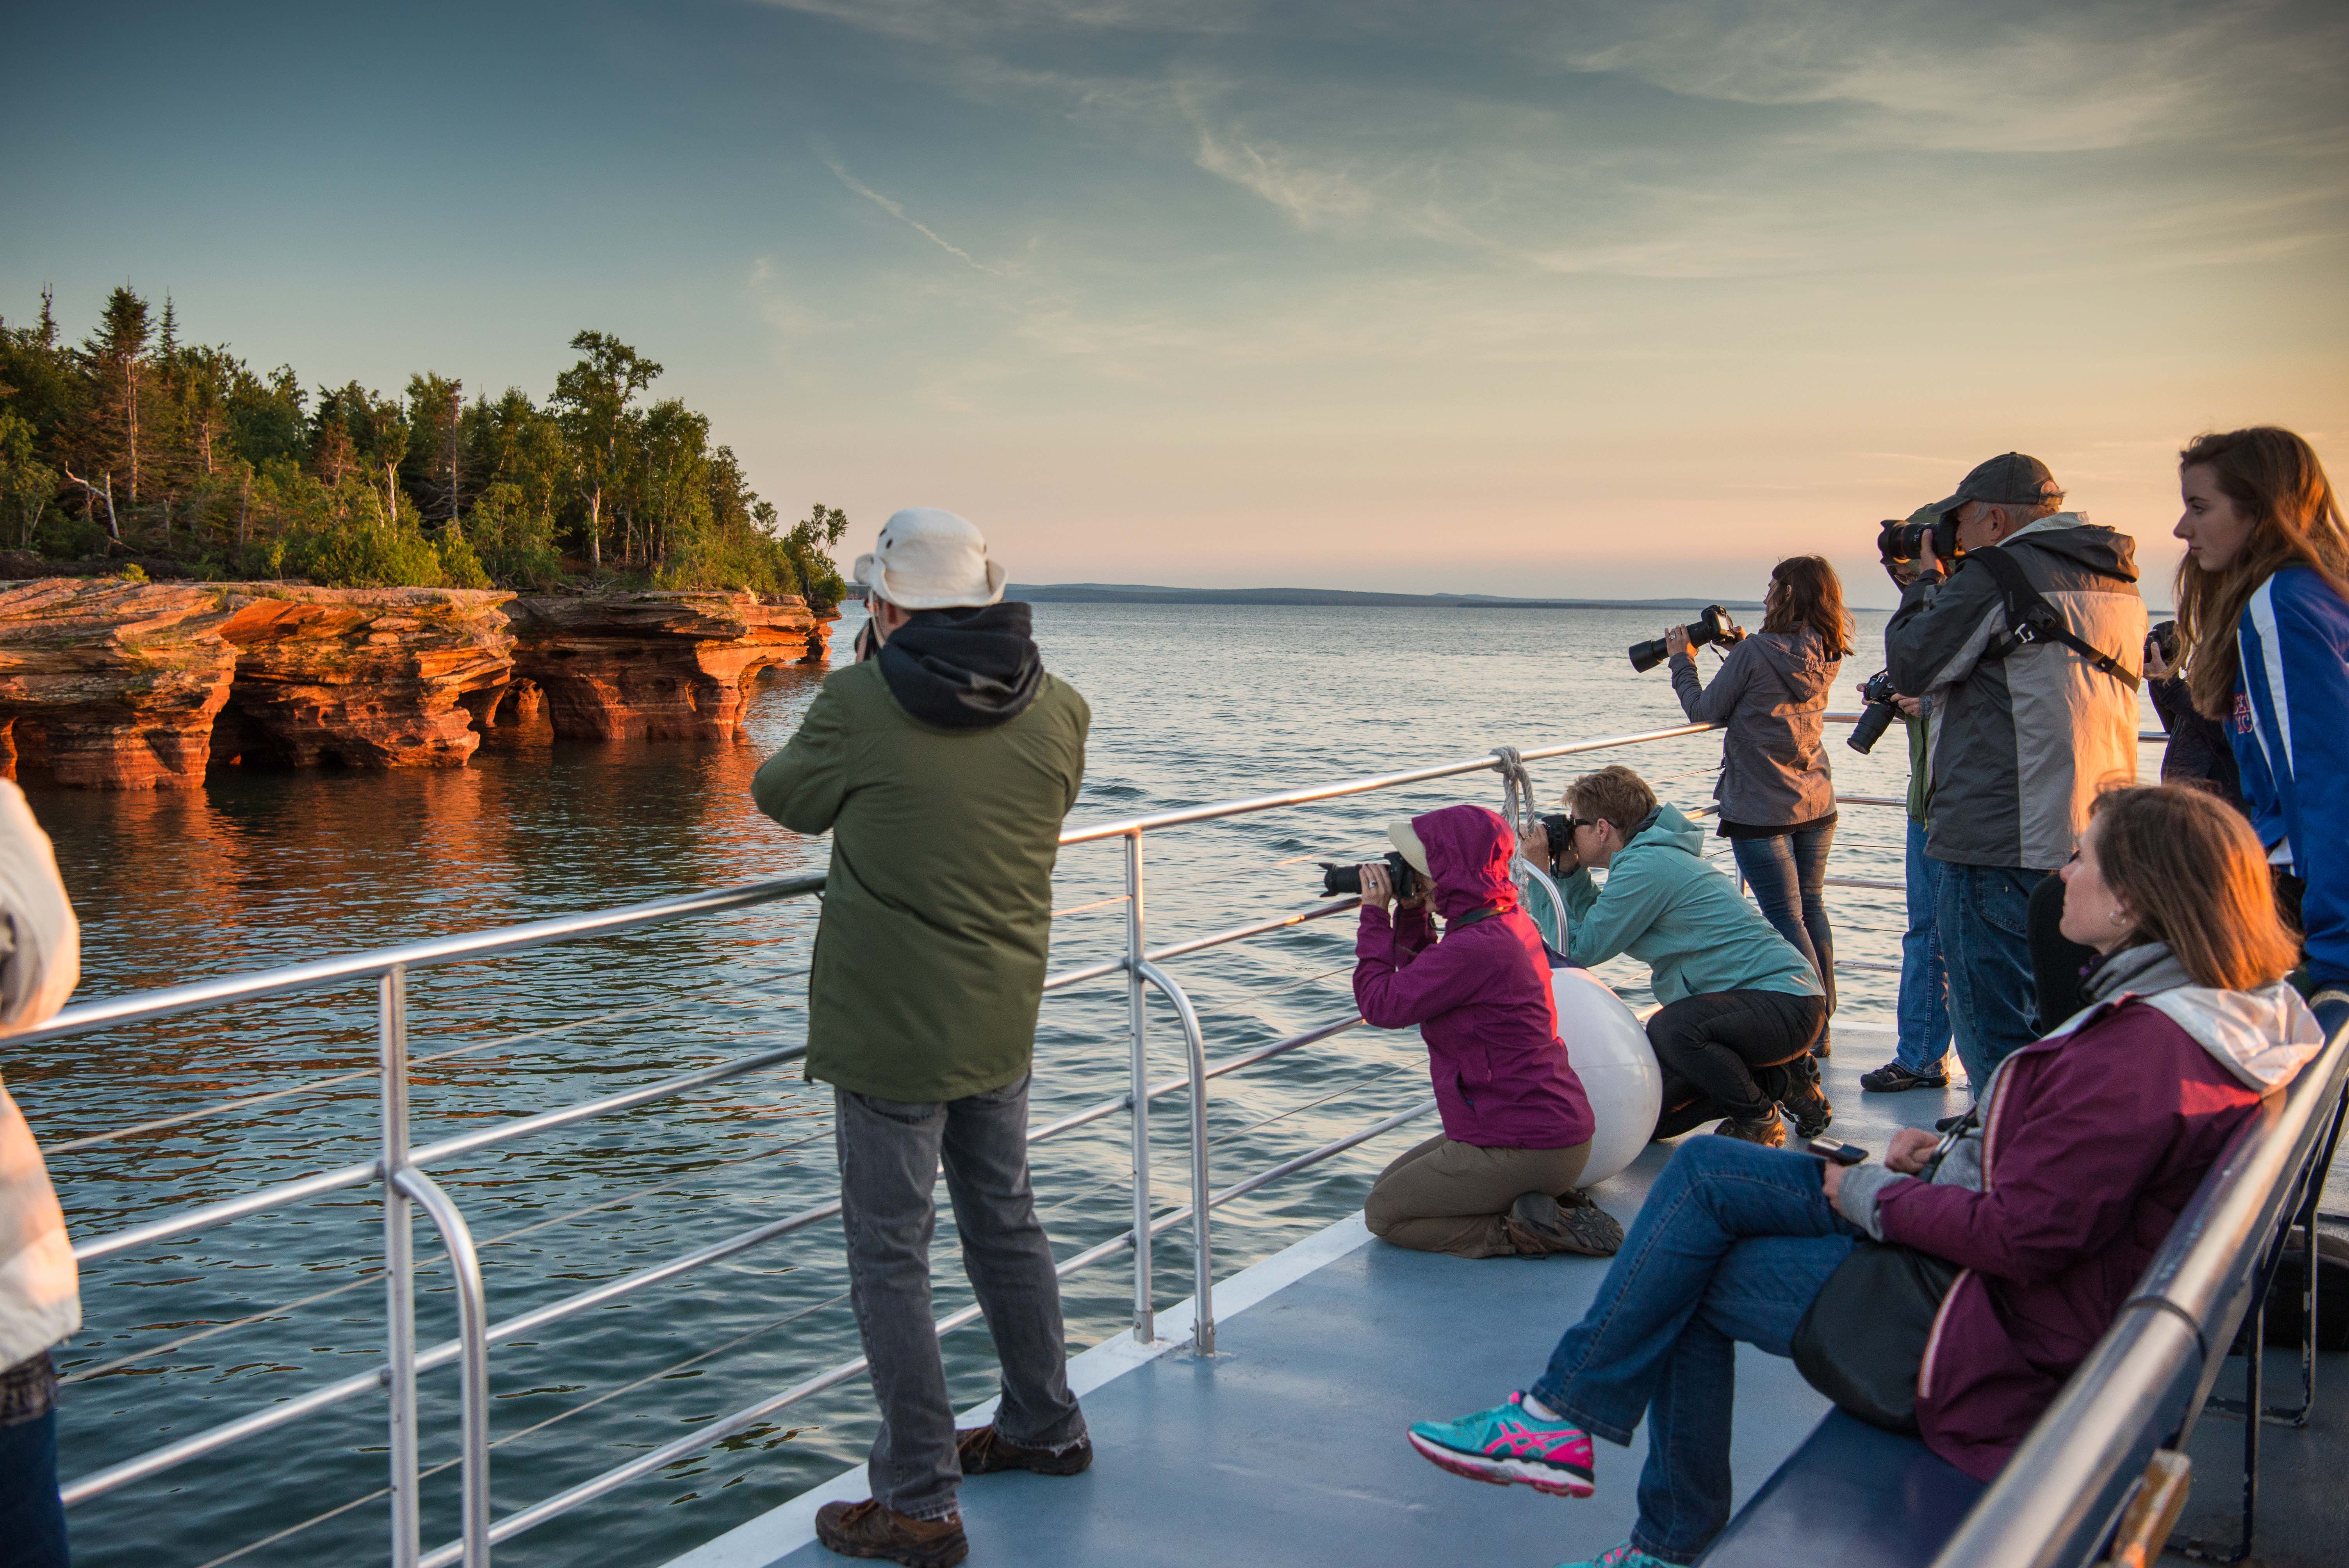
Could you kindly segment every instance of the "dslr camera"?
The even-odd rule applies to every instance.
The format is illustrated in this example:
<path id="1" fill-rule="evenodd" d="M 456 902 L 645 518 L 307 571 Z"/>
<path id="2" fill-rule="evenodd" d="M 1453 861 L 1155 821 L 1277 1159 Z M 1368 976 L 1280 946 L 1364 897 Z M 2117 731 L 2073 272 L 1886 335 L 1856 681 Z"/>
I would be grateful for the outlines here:
<path id="1" fill-rule="evenodd" d="M 1880 525 L 1878 545 L 1881 561 L 1888 572 L 1897 575 L 1901 569 L 1914 567 L 1921 561 L 1923 542 L 1930 537 L 1935 558 L 1946 567 L 1952 565 L 1965 554 L 1956 539 L 1957 526 L 1953 509 L 1929 523 L 1886 519 Z"/>
<path id="2" fill-rule="evenodd" d="M 1324 893 L 1332 896 L 1342 894 L 1360 896 L 1362 892 L 1360 863 L 1318 862 L 1324 874 Z M 1382 857 L 1398 900 L 1407 900 L 1417 896 L 1420 891 L 1420 873 L 1397 851 L 1391 850 Z"/>
<path id="3" fill-rule="evenodd" d="M 2149 627 L 2146 641 L 2147 659 L 2150 663 L 2154 653 L 2158 652 L 2162 663 L 2168 666 L 2174 675 L 2178 659 L 2179 645 L 2176 620 L 2168 620 Z"/>
<path id="4" fill-rule="evenodd" d="M 1685 631 L 1691 648 L 1712 644 L 1729 645 L 1742 640 L 1745 634 L 1731 618 L 1720 604 L 1707 606 L 1697 621 L 1687 625 Z M 1661 638 L 1632 645 L 1628 651 L 1634 670 L 1644 673 L 1663 662 L 1667 655 L 1667 641 Z"/>
<path id="5" fill-rule="evenodd" d="M 1878 671 L 1861 686 L 1862 700 L 1867 705 L 1847 742 L 1850 748 L 1863 754 L 1868 754 L 1899 713 L 1893 699 L 1899 695 L 1890 679 L 1888 671 Z"/>

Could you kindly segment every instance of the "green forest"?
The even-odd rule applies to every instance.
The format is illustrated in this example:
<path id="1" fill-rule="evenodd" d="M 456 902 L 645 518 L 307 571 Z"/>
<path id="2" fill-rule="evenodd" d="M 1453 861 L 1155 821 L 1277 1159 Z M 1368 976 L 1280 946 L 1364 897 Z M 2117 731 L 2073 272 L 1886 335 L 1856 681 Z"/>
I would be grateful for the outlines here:
<path id="1" fill-rule="evenodd" d="M 820 504 L 792 524 L 749 487 L 733 450 L 712 441 L 709 419 L 677 400 L 647 397 L 663 367 L 606 333 L 581 330 L 569 344 L 579 357 L 540 402 L 520 388 L 467 397 L 461 381 L 428 371 L 412 375 L 398 397 L 352 383 L 307 390 L 291 366 L 259 374 L 227 346 L 182 342 L 171 298 L 159 313 L 128 285 L 111 290 L 95 328 L 77 346 L 61 335 L 48 289 L 32 325 L 0 325 L 0 547 L 98 574 L 301 580 L 327 586 L 502 586 L 538 593 L 612 585 L 744 589 L 836 603 L 843 583 L 826 552 L 846 530 L 844 513 Z"/>

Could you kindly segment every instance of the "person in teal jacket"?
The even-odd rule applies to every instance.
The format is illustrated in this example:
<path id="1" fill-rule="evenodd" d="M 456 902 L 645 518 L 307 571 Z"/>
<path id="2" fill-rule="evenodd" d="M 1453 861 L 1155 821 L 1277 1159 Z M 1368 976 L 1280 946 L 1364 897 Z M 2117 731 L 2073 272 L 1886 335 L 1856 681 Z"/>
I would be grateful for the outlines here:
<path id="1" fill-rule="evenodd" d="M 1588 967 L 1625 952 L 1649 965 L 1659 1008 L 1646 1027 L 1665 1078 L 1658 1138 L 1671 1137 L 1719 1117 L 1719 1132 L 1768 1146 L 1785 1145 L 1782 1107 L 1806 1139 L 1826 1130 L 1832 1115 L 1811 1050 L 1826 1024 L 1826 996 L 1808 963 L 1702 853 L 1704 834 L 1675 808 L 1659 803 L 1651 787 L 1631 769 L 1617 764 L 1583 777 L 1566 792 L 1572 822 L 1569 844 L 1553 845 L 1538 825 L 1520 843 L 1526 860 L 1552 867 L 1567 906 L 1566 933 L 1546 896 L 1526 901 L 1547 941 L 1572 965 Z M 1603 888 L 1590 874 L 1596 869 L 1609 872 Z"/>

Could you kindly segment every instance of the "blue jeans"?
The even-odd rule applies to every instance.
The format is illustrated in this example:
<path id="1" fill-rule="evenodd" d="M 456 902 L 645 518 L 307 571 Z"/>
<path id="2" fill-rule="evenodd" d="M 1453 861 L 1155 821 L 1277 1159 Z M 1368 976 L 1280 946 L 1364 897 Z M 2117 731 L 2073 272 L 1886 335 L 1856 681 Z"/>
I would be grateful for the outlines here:
<path id="1" fill-rule="evenodd" d="M 13 1568 L 66 1568 L 69 1561 L 64 1512 L 59 1497 L 57 1470 L 57 1412 L 53 1408 L 36 1419 L 0 1427 L 0 1560 Z"/>
<path id="2" fill-rule="evenodd" d="M 2008 1056 L 2039 1037 L 2033 1003 L 2036 984 L 2027 934 L 2030 895 L 2045 873 L 2019 868 L 1983 867 L 1945 862 L 1940 865 L 1937 911 L 1940 940 L 1945 962 L 1953 1044 L 1977 1096 L 1992 1069 Z"/>
<path id="3" fill-rule="evenodd" d="M 1911 1072 L 1927 1077 L 1940 1072 L 1951 1041 L 1946 973 L 1938 927 L 1938 893 L 1943 864 L 1925 854 L 1927 830 L 1912 818 L 1908 826 L 1906 862 L 1907 929 L 1902 941 L 1902 959 L 1897 1010 L 1898 1037 L 1896 1060 Z"/>
<path id="4" fill-rule="evenodd" d="M 1852 1247 L 1854 1232 L 1826 1203 L 1817 1160 L 1724 1138 L 1707 1136 L 1681 1146 L 1652 1188 L 1588 1313 L 1564 1335 L 1532 1392 L 1543 1404 L 1595 1436 L 1626 1445 L 1644 1411 L 1649 1423 L 1649 1455 L 1640 1478 L 1632 1545 L 1669 1563 L 1692 1563 L 1728 1522 L 1732 1496 L 1730 1460 L 1735 1342 L 1743 1341 L 1785 1357 L 1802 1315 Z"/>
<path id="5" fill-rule="evenodd" d="M 1836 823 L 1832 820 L 1798 830 L 1763 838 L 1732 838 L 1733 854 L 1741 875 L 1752 889 L 1760 910 L 1775 929 L 1812 965 L 1826 997 L 1830 1016 L 1836 1006 L 1832 934 L 1824 900 L 1824 880 Z"/>

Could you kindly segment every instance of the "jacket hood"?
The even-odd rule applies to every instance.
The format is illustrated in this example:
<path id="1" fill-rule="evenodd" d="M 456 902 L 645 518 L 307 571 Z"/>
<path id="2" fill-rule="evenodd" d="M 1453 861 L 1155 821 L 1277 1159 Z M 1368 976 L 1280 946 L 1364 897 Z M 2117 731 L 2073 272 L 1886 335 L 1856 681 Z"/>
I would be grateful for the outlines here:
<path id="1" fill-rule="evenodd" d="M 1827 694 L 1840 667 L 1840 658 L 1829 655 L 1825 641 L 1815 629 L 1807 626 L 1795 633 L 1761 633 L 1751 635 L 1759 655 L 1771 665 L 1797 701 L 1811 702 Z"/>
<path id="2" fill-rule="evenodd" d="M 1702 859 L 1705 834 L 1675 807 L 1666 804 L 1660 806 L 1634 832 L 1616 855 L 1640 851 L 1674 849 Z"/>
<path id="3" fill-rule="evenodd" d="M 1514 836 L 1502 817 L 1485 808 L 1463 803 L 1412 818 L 1412 825 L 1425 850 L 1434 889 L 1434 909 L 1448 922 L 1478 907 L 1491 907 L 1504 912 L 1517 907 L 1517 894 L 1507 870 L 1516 847 Z"/>
<path id="4" fill-rule="evenodd" d="M 2242 1083 L 2263 1093 L 2286 1084 L 2321 1048 L 2324 1037 L 2320 1024 L 2297 993 L 2282 981 L 2251 991 L 2230 991 L 2198 985 L 2166 944 L 2156 943 L 2123 950 L 2102 960 L 2089 975 L 2088 990 L 2099 1004 L 2131 996 L 2165 1014 Z M 2095 1009 L 2087 1009 L 2054 1033 L 2070 1033 Z"/>
<path id="5" fill-rule="evenodd" d="M 1010 602 L 980 607 L 918 611 L 880 646 L 877 661 L 892 696 L 911 717 L 936 727 L 957 729 L 985 728 L 1008 722 L 1025 709 L 1040 691 L 1044 674 L 1040 653 L 1031 637 L 1030 606 L 1025 603 Z"/>
<path id="6" fill-rule="evenodd" d="M 2071 560 L 2085 570 L 2132 583 L 2138 580 L 2133 537 L 2090 522 L 2084 513 L 2060 512 L 2037 520 L 2009 537 L 1998 549 L 2026 539 L 2034 547 Z"/>

